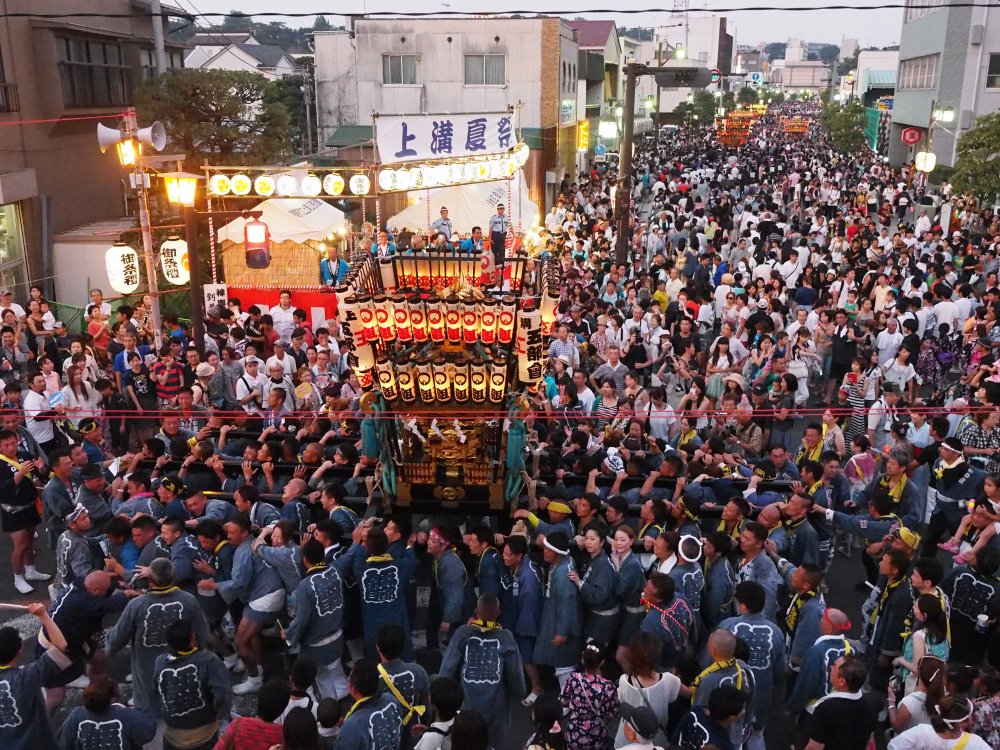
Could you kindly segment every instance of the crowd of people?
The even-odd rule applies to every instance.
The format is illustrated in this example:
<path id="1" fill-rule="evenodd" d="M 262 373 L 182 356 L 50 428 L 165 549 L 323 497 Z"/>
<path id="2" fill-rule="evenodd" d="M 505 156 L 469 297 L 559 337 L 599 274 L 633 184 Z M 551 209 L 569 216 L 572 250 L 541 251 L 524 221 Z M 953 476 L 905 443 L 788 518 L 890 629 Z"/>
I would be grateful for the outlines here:
<path id="1" fill-rule="evenodd" d="M 82 331 L 70 334 L 34 286 L 25 310 L 1 293 L 0 523 L 12 546 L 11 570 L 17 592 L 51 599 L 26 609 L 41 622 L 36 644 L 11 627 L 0 628 L 0 737 L 12 747 L 139 748 L 158 737 L 171 749 L 500 750 L 510 747 L 517 704 L 531 708 L 530 750 L 760 749 L 784 740 L 810 750 L 995 748 L 1000 745 L 1000 377 L 995 351 L 1000 344 L 1000 224 L 991 209 L 951 193 L 947 183 L 932 195 L 915 189 L 913 170 L 892 168 L 874 154 L 838 154 L 815 123 L 805 135 L 785 135 L 779 116 L 797 113 L 819 122 L 813 105 L 772 106 L 739 149 L 723 147 L 712 128 L 687 127 L 650 137 L 636 151 L 625 263 L 618 262 L 611 190 L 618 177 L 607 161 L 563 184 L 537 235 L 542 257 L 527 264 L 522 294 L 539 292 L 541 260 L 558 258 L 564 282 L 544 379 L 526 416 L 525 493 L 507 519 L 418 518 L 385 511 L 361 435 L 358 381 L 342 352 L 338 321 L 313 329 L 289 291 L 270 309 L 230 302 L 208 311 L 203 342 L 168 317 L 157 349 L 147 300 L 113 307 L 94 289 Z M 413 240 L 383 231 L 363 247 L 379 254 L 413 251 Z M 493 220 L 462 251 L 487 253 L 506 237 Z M 107 662 L 127 651 L 131 697 L 119 696 Z M 68 689 L 82 689 L 82 703 L 53 723 Z M 333 252 L 321 270 L 335 283 L 348 265 Z M 34 565 L 40 544 L 55 551 L 51 575 Z M 233 697 L 256 696 L 256 710 L 238 716 Z"/>

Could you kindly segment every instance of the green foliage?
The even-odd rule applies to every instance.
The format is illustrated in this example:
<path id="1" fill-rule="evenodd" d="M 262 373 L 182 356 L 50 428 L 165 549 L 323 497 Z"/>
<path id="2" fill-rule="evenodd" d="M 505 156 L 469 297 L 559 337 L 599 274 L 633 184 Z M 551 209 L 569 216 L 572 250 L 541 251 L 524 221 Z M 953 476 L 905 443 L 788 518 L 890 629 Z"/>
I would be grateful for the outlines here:
<path id="1" fill-rule="evenodd" d="M 316 133 L 312 134 L 313 142 L 307 143 L 308 130 L 306 120 L 306 113 L 303 89 L 303 76 L 298 75 L 286 77 L 277 81 L 269 88 L 265 101 L 280 104 L 287 110 L 289 118 L 288 139 L 292 153 L 298 155 L 315 153 L 317 150 L 315 142 Z"/>
<path id="2" fill-rule="evenodd" d="M 740 105 L 749 105 L 758 103 L 759 97 L 757 90 L 751 86 L 747 86 L 741 89 L 740 89 L 736 98 Z"/>
<path id="3" fill-rule="evenodd" d="M 325 31 L 332 30 L 333 27 L 325 16 L 320 15 L 315 17 L 312 29 L 314 31 Z"/>
<path id="4" fill-rule="evenodd" d="M 654 29 L 650 27 L 628 27 L 624 28 L 620 28 L 618 32 L 620 37 L 626 37 L 640 41 L 653 41 L 654 37 Z"/>
<path id="5" fill-rule="evenodd" d="M 840 62 L 837 67 L 837 74 L 842 77 L 847 75 L 852 71 L 856 70 L 858 61 L 858 51 L 854 55 Z"/>
<path id="6" fill-rule="evenodd" d="M 764 52 L 770 60 L 784 59 L 787 45 L 784 43 L 777 42 L 766 45 L 764 49 Z"/>
<path id="7" fill-rule="evenodd" d="M 785 95 L 782 91 L 777 91 L 770 95 L 771 103 L 774 104 L 782 104 L 785 100 Z"/>
<path id="8" fill-rule="evenodd" d="M 820 48 L 818 52 L 818 59 L 828 65 L 829 65 L 836 61 L 840 53 L 840 49 L 839 45 L 829 44 Z"/>
<path id="9" fill-rule="evenodd" d="M 966 193 L 989 201 L 1000 196 L 1000 111 L 978 118 L 974 127 L 961 136 L 957 145 L 956 158 L 952 180 L 955 189 L 961 193 Z"/>
<path id="10" fill-rule="evenodd" d="M 250 30 L 253 24 L 250 16 L 238 10 L 232 10 L 225 16 L 221 27 L 226 30 L 233 31 Z"/>
<path id="11" fill-rule="evenodd" d="M 148 80 L 135 91 L 136 108 L 141 122 L 159 121 L 163 123 L 173 146 L 187 155 L 191 166 L 199 165 L 204 158 L 214 164 L 267 164 L 281 159 L 289 152 L 289 112 L 282 100 L 281 87 L 258 74 L 240 71 L 184 69 Z"/>
<path id="12" fill-rule="evenodd" d="M 724 92 L 722 99 L 722 105 L 726 110 L 728 112 L 736 108 L 736 97 L 732 91 L 728 90 Z"/>
<path id="13" fill-rule="evenodd" d="M 829 133 L 833 145 L 841 154 L 857 154 L 866 148 L 866 141 L 864 133 L 866 122 L 865 107 L 859 102 L 855 101 L 843 108 L 828 102 L 824 104 L 821 114 L 821 124 Z"/>

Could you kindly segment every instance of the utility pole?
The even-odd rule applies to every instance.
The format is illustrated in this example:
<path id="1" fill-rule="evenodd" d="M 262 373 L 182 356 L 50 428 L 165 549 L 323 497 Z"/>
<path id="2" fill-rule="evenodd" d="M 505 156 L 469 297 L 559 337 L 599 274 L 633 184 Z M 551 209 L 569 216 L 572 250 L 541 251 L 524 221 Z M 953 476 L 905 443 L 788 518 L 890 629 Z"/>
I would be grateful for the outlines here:
<path id="1" fill-rule="evenodd" d="M 146 272 L 148 289 L 151 299 L 151 308 L 150 313 L 154 330 L 154 342 L 158 352 L 162 341 L 162 326 L 158 293 L 156 267 L 153 248 L 148 200 L 149 178 L 141 151 L 137 143 L 134 169 L 131 178 L 132 185 L 137 192 L 140 227 L 143 245 L 143 254 Z M 129 107 L 125 119 L 126 132 L 129 138 L 134 138 L 138 130 L 135 108 Z M 189 258 L 191 253 L 189 245 Z"/>
<path id="2" fill-rule="evenodd" d="M 161 14 L 161 4 L 160 0 L 151 0 L 150 5 L 151 11 L 152 31 L 154 51 L 154 61 L 156 74 L 161 75 L 165 74 L 167 70 L 165 44 L 163 30 L 163 17 Z"/>
<path id="3" fill-rule="evenodd" d="M 189 270 L 190 276 L 189 285 L 189 294 L 193 339 L 200 348 L 204 346 L 205 338 L 205 317 L 203 307 L 203 296 L 201 270 L 201 254 L 197 246 L 198 238 L 198 215 L 194 206 L 185 206 L 183 212 L 185 227 L 185 238 L 188 248 Z"/>
<path id="4" fill-rule="evenodd" d="M 635 62 L 626 63 L 625 98 L 623 113 L 623 132 L 620 152 L 618 190 L 616 196 L 615 214 L 617 221 L 616 250 L 616 264 L 628 263 L 628 241 L 627 234 L 632 196 L 632 160 L 634 125 L 635 93 L 638 73 L 646 70 L 646 66 Z"/>
<path id="5" fill-rule="evenodd" d="M 303 155 L 311 154 L 320 149 L 313 147 L 313 140 L 312 115 L 311 111 L 312 103 L 312 96 L 310 88 L 310 75 L 307 69 L 303 76 L 303 84 L 301 88 L 305 109 L 306 133 L 306 142 L 303 151 Z"/>

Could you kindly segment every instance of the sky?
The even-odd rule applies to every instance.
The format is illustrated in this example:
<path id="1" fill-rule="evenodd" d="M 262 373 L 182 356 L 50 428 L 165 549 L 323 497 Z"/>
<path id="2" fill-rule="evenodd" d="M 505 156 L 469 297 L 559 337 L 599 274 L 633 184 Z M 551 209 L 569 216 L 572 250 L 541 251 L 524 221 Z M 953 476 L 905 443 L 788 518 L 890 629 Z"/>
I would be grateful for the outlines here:
<path id="1" fill-rule="evenodd" d="M 850 4 L 874 8 L 866 11 L 803 11 L 725 12 L 730 24 L 736 24 L 738 44 L 783 41 L 792 36 L 807 41 L 837 43 L 844 37 L 858 39 L 862 46 L 885 46 L 899 43 L 903 9 L 885 9 L 871 0 L 690 0 L 691 11 L 699 11 L 760 5 L 778 6 L 785 8 L 831 4 Z M 580 15 L 579 8 L 616 8 L 615 12 L 607 14 L 584 14 L 593 18 L 613 18 L 620 27 L 671 23 L 667 13 L 622 13 L 621 8 L 674 7 L 674 0 L 642 0 L 630 2 L 603 0 L 547 0 L 541 3 L 512 0 L 486 2 L 482 0 L 451 0 L 445 3 L 434 0 L 413 0 L 389 2 L 377 0 L 284 0 L 280 4 L 270 0 L 167 0 L 172 4 L 190 11 L 196 9 L 201 12 L 227 12 L 235 8 L 245 13 L 272 12 L 281 9 L 291 12 L 325 12 L 335 26 L 343 22 L 329 11 L 359 13 L 378 11 L 439 11 L 496 12 L 525 11 L 556 13 L 569 17 Z M 283 20 L 290 26 L 312 26 L 312 19 L 282 18 L 261 18 L 262 21 Z"/>

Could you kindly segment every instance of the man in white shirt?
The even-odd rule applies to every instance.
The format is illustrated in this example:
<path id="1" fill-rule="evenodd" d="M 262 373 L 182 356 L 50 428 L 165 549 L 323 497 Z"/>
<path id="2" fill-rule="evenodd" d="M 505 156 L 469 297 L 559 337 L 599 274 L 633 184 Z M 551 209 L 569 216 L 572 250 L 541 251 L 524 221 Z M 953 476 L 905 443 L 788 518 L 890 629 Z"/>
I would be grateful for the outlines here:
<path id="1" fill-rule="evenodd" d="M 589 414 L 592 410 L 596 395 L 594 391 L 590 389 L 587 383 L 586 375 L 580 368 L 573 372 L 573 382 L 577 389 L 577 396 L 580 402 L 584 414 Z"/>
<path id="2" fill-rule="evenodd" d="M 96 288 L 91 290 L 90 295 L 91 302 L 86 307 L 87 310 L 93 305 L 99 307 L 105 317 L 110 318 L 111 312 L 111 307 L 108 303 L 103 301 L 103 295 L 102 290 Z M 10 308 L 16 311 L 21 310 L 18 314 L 20 319 L 25 316 L 24 310 L 18 305 L 14 304 L 10 304 L 10 289 L 5 289 L 0 292 L 0 310 Z M 89 313 L 85 313 L 84 318 L 85 322 L 89 322 L 91 318 Z"/>
<path id="3" fill-rule="evenodd" d="M 26 316 L 26 312 L 20 305 L 12 301 L 13 296 L 10 289 L 3 289 L 0 293 L 0 314 L 8 309 L 14 311 L 17 316 L 18 320 L 23 320 Z"/>
<path id="4" fill-rule="evenodd" d="M 39 371 L 29 376 L 28 389 L 22 399 L 23 409 L 28 431 L 46 454 L 57 447 L 52 419 L 58 414 L 53 410 L 44 394 L 45 388 L 45 378 Z"/>
<path id="5" fill-rule="evenodd" d="M 952 291 L 949 287 L 941 286 L 937 289 L 936 294 L 941 299 L 933 308 L 937 326 L 939 326 L 943 323 L 948 324 L 950 333 L 956 333 L 956 323 L 958 318 L 959 312 L 958 306 L 951 300 L 952 295 Z M 937 336 L 937 331 L 934 332 Z"/>
<path id="6" fill-rule="evenodd" d="M 291 292 L 287 290 L 282 290 L 279 295 L 279 304 L 271 308 L 269 312 L 272 318 L 274 330 L 277 334 L 280 340 L 286 343 L 291 343 L 291 333 L 296 327 L 293 316 L 294 310 L 291 305 Z"/>
<path id="7" fill-rule="evenodd" d="M 898 323 L 896 318 L 888 318 L 886 329 L 880 332 L 877 337 L 875 342 L 878 353 L 878 362 L 880 366 L 885 366 L 894 359 L 903 340 L 903 336 L 898 327 Z"/>
<path id="8" fill-rule="evenodd" d="M 255 357 L 249 357 L 244 360 L 245 373 L 236 381 L 236 398 L 242 408 L 248 412 L 253 412 L 260 408 L 266 378 L 260 371 L 261 361 Z"/>
<path id="9" fill-rule="evenodd" d="M 282 367 L 285 376 L 291 377 L 296 373 L 297 369 L 296 361 L 294 357 L 286 351 L 287 345 L 280 340 L 274 341 L 274 355 L 267 360 L 265 364 L 266 372 L 270 373 L 274 367 L 278 366 Z"/>

